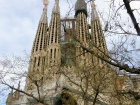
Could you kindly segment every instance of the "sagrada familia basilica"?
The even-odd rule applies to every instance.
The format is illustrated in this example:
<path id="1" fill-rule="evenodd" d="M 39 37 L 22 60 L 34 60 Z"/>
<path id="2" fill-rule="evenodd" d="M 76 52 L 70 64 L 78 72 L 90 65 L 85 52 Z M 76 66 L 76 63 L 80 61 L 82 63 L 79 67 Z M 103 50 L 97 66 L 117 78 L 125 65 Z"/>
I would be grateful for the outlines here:
<path id="1" fill-rule="evenodd" d="M 67 17 L 62 19 L 60 13 L 59 0 L 55 0 L 55 3 L 52 12 L 50 23 L 48 26 L 47 10 L 48 0 L 44 0 L 44 7 L 43 12 L 40 19 L 35 37 L 32 48 L 27 76 L 26 79 L 25 89 L 20 92 L 20 83 L 14 93 L 13 91 L 9 94 L 5 105 L 96 105 L 113 105 L 117 105 L 118 99 L 123 99 L 116 95 L 114 91 L 118 90 L 119 87 L 115 87 L 118 82 L 116 82 L 116 76 L 115 72 L 109 64 L 104 61 L 108 61 L 108 52 L 105 39 L 97 11 L 95 6 L 94 1 L 91 0 L 91 13 L 89 14 L 87 10 L 87 3 L 83 0 L 76 0 L 75 7 L 75 16 L 72 18 Z M 91 16 L 90 24 L 87 20 L 87 17 L 90 15 Z"/>

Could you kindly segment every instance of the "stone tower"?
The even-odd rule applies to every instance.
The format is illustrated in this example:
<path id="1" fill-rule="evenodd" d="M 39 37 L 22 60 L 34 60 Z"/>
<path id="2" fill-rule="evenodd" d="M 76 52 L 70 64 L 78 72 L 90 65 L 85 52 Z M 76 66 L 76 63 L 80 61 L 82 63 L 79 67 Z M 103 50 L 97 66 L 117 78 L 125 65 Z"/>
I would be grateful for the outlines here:
<path id="1" fill-rule="evenodd" d="M 76 56 L 78 56 L 77 58 L 76 59 L 76 65 L 80 67 L 85 66 L 87 66 L 90 62 L 91 64 L 90 58 L 91 58 L 89 53 L 85 53 L 87 52 L 80 46 L 83 45 L 86 47 L 89 47 L 89 41 L 90 43 L 89 34 L 89 30 L 87 20 L 87 5 L 84 0 L 77 0 L 76 4 L 75 5 L 75 10 L 76 26 L 76 38 L 78 41 L 76 43 Z M 81 55 L 79 56 L 77 55 Z"/>
<path id="2" fill-rule="evenodd" d="M 60 34 L 60 11 L 59 4 L 59 0 L 55 0 L 55 4 L 53 8 L 52 13 L 50 24 L 48 32 L 47 43 L 47 58 L 46 63 L 47 67 L 49 67 L 56 66 L 56 67 L 60 65 L 60 46 L 59 42 Z"/>
<path id="3" fill-rule="evenodd" d="M 44 2 L 44 7 L 42 15 L 40 19 L 38 27 L 35 38 L 33 43 L 32 50 L 30 58 L 30 62 L 28 72 L 26 83 L 25 90 L 32 90 L 34 88 L 34 84 L 32 82 L 35 80 L 40 80 L 41 83 L 40 84 L 44 83 L 43 82 L 44 75 L 44 71 L 46 67 L 46 57 L 47 53 L 46 49 L 47 45 L 47 31 L 48 27 L 47 16 L 47 2 Z"/>
<path id="4" fill-rule="evenodd" d="M 98 14 L 97 13 L 96 8 L 94 2 L 95 1 L 92 1 L 91 6 L 92 10 L 91 15 L 91 41 L 90 45 L 93 46 L 94 50 L 97 50 L 95 49 L 100 50 L 105 54 L 108 54 L 107 48 L 104 35 L 102 30 Z M 93 63 L 95 61 L 99 63 L 100 63 L 100 66 L 103 62 L 104 64 L 104 62 L 97 58 L 93 56 Z M 98 54 L 101 55 L 105 57 L 106 59 L 108 58 L 104 55 L 100 53 Z"/>

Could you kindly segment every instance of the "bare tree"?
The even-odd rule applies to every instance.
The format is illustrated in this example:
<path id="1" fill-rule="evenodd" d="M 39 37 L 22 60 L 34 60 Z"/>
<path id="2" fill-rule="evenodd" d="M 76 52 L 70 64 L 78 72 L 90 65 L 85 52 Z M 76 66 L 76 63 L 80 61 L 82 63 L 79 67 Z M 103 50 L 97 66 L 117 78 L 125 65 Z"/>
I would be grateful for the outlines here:
<path id="1" fill-rule="evenodd" d="M 94 49 L 90 49 L 92 48 L 86 46 L 81 42 L 72 34 L 71 35 L 71 36 L 75 41 L 79 43 L 81 48 L 96 58 L 103 62 L 104 62 L 102 66 L 98 66 L 98 62 L 85 68 L 83 64 L 83 68 L 75 68 L 72 72 L 68 70 L 66 71 L 65 72 L 62 68 L 57 72 L 67 78 L 68 83 L 72 83 L 73 88 L 65 86 L 63 88 L 77 95 L 76 96 L 76 97 L 80 97 L 84 101 L 84 105 L 91 103 L 95 105 L 95 103 L 102 103 L 102 95 L 109 97 L 113 96 L 113 97 L 118 99 L 121 105 L 123 103 L 120 97 L 121 96 L 124 98 L 123 94 L 128 95 L 133 95 L 133 98 L 137 100 L 140 99 L 139 93 L 132 90 L 131 90 L 123 92 L 118 92 L 115 86 L 116 86 L 116 82 L 115 80 L 119 76 L 115 74 L 115 71 L 117 67 L 117 71 L 125 70 L 127 72 L 131 73 L 140 74 L 140 69 L 137 64 L 140 62 L 137 58 L 137 60 L 133 60 L 133 56 L 131 56 L 127 53 L 132 52 L 132 50 L 128 50 L 130 46 L 127 47 L 126 48 L 127 43 L 126 42 L 127 38 L 131 35 L 140 35 L 139 21 L 134 13 L 136 10 L 139 16 L 139 9 L 133 9 L 130 5 L 131 2 L 135 2 L 133 0 L 129 1 L 130 0 L 125 0 L 121 1 L 125 4 L 115 4 L 115 0 L 110 0 L 109 4 L 110 8 L 109 12 L 108 19 L 105 20 L 102 16 L 103 16 L 101 12 L 100 13 L 100 17 L 103 19 L 100 21 L 104 22 L 104 26 L 102 26 L 104 29 L 104 33 L 106 36 L 117 35 L 125 35 L 125 40 L 121 39 L 119 44 L 112 41 L 111 46 L 112 44 L 112 50 L 110 50 L 108 54 L 104 53 L 100 48 L 95 45 L 93 45 Z M 0 61 L 1 66 L 0 79 L 0 83 L 1 85 L 5 85 L 12 89 L 28 96 L 35 100 L 35 101 L 46 105 L 48 104 L 44 102 L 45 98 L 41 96 L 41 92 L 40 90 L 42 85 L 40 83 L 41 79 L 37 80 L 32 79 L 32 77 L 28 77 L 26 69 L 27 70 L 26 66 L 27 66 L 29 62 L 20 58 L 15 56 L 13 62 L 11 59 L 5 58 L 4 59 Z M 21 78 L 25 78 L 22 81 L 26 78 L 29 78 L 37 89 L 37 96 L 31 93 L 27 93 L 26 91 L 19 89 L 16 88 L 12 85 L 18 81 L 22 79 Z M 127 11 L 126 14 L 128 13 L 132 22 L 126 23 L 126 21 L 125 21 L 121 23 L 120 21 L 122 17 L 123 19 L 121 12 L 123 10 Z M 67 16 L 70 16 L 69 15 L 73 8 L 73 5 L 68 12 Z M 132 44 L 131 46 L 135 46 L 135 42 L 136 41 L 132 40 Z M 63 27 L 66 33 L 70 33 L 64 28 L 66 28 L 65 26 Z M 105 100 L 103 100 L 108 102 L 106 103 L 111 103 L 110 100 Z M 139 51 L 139 49 L 133 49 L 133 51 L 137 51 Z M 91 0 L 88 0 L 87 3 L 90 3 Z M 135 29 L 137 33 L 135 33 L 134 29 Z M 105 69 L 107 69 L 103 72 L 101 72 Z M 108 84 L 112 84 L 109 87 Z M 109 77 L 113 77 L 113 79 L 111 78 Z M 12 82 L 13 84 L 9 84 Z M 129 22 L 129 17 L 128 20 Z M 124 23 L 126 24 L 121 24 Z M 107 90 L 110 89 L 112 90 Z M 129 100 L 128 96 L 127 97 Z"/>

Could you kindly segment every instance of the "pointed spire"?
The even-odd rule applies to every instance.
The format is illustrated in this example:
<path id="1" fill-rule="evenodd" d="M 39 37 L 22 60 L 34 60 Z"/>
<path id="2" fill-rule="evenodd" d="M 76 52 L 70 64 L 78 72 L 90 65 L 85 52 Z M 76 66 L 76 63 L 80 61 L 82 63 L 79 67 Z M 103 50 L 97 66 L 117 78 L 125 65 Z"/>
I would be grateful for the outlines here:
<path id="1" fill-rule="evenodd" d="M 48 0 L 43 0 L 43 2 L 44 6 L 42 15 L 40 19 L 40 23 L 47 23 L 47 10 Z"/>
<path id="2" fill-rule="evenodd" d="M 13 92 L 14 84 L 13 87 L 11 90 L 11 94 L 13 94 Z"/>
<path id="3" fill-rule="evenodd" d="M 91 19 L 92 21 L 96 19 L 99 19 L 98 14 L 96 10 L 96 6 L 95 5 L 94 0 L 92 0 L 91 5 L 92 10 Z"/>
<path id="4" fill-rule="evenodd" d="M 11 105 L 13 98 L 13 88 L 10 94 L 9 92 L 7 99 L 6 100 L 6 105 Z"/>
<path id="5" fill-rule="evenodd" d="M 53 8 L 53 13 L 60 13 L 59 2 L 59 0 L 55 0 L 55 4 Z"/>
<path id="6" fill-rule="evenodd" d="M 20 90 L 20 82 L 19 80 L 18 86 L 18 90 Z"/>
<path id="7" fill-rule="evenodd" d="M 19 99 L 20 94 L 19 89 L 20 91 L 20 80 L 16 91 L 15 92 L 15 97 L 13 98 L 18 99 Z"/>

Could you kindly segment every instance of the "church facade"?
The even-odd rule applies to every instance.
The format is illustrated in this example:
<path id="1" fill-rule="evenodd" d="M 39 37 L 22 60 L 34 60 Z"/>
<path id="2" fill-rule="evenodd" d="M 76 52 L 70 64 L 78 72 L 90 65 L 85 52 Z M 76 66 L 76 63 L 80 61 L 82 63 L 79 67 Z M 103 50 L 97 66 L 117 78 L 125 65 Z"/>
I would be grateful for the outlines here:
<path id="1" fill-rule="evenodd" d="M 77 0 L 75 4 L 75 16 L 72 18 L 66 17 L 68 18 L 61 19 L 60 14 L 59 0 L 55 0 L 55 3 L 53 8 L 50 23 L 48 26 L 47 9 L 48 1 L 44 0 L 44 7 L 42 15 L 40 19 L 39 23 L 33 44 L 30 59 L 29 67 L 24 91 L 19 93 L 20 88 L 20 84 L 17 89 L 13 94 L 13 90 L 9 95 L 7 99 L 6 105 L 62 105 L 90 105 L 94 103 L 98 105 L 117 105 L 115 101 L 113 101 L 121 97 L 115 97 L 114 90 L 115 92 L 115 80 L 116 76 L 112 68 L 103 60 L 108 60 L 108 53 L 104 35 L 101 26 L 99 18 L 93 1 L 91 1 L 91 10 L 92 8 L 91 14 L 88 14 L 87 7 L 87 3 L 83 0 Z M 89 25 L 87 19 L 88 15 L 91 15 L 91 20 Z"/>

